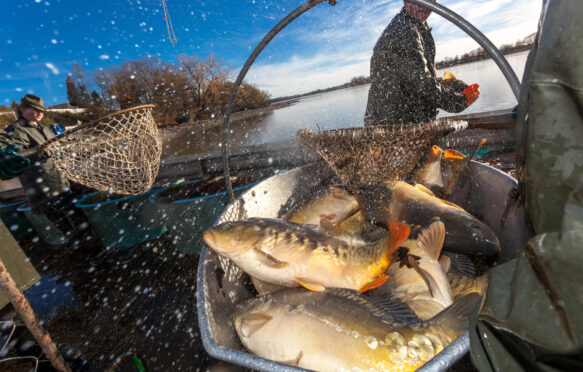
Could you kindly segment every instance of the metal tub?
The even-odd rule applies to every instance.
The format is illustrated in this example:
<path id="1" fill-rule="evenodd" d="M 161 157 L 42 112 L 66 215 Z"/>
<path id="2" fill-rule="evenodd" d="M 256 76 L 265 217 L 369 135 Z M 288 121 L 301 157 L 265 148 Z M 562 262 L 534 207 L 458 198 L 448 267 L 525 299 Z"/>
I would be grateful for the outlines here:
<path id="1" fill-rule="evenodd" d="M 200 330 L 205 349 L 213 357 L 234 364 L 261 371 L 298 371 L 303 369 L 264 359 L 246 352 L 239 340 L 233 325 L 231 315 L 236 305 L 253 296 L 249 286 L 248 276 L 227 259 L 217 256 L 204 245 L 200 258 L 197 277 L 197 309 Z M 323 187 L 334 177 L 325 165 L 318 163 L 299 168 L 271 177 L 249 189 L 226 207 L 216 223 L 253 217 L 279 218 L 294 205 L 310 197 L 316 189 Z M 502 250 L 498 262 L 504 262 L 517 256 L 526 242 L 528 234 L 524 224 L 524 209 L 520 207 L 513 209 L 509 214 L 503 226 L 500 221 L 505 210 L 509 192 L 517 185 L 515 180 L 499 170 L 473 161 L 471 167 L 471 185 L 466 204 L 462 206 L 477 217 L 489 224 L 499 237 Z M 423 370 L 444 371 L 469 352 L 469 333 L 468 331 L 422 367 Z"/>

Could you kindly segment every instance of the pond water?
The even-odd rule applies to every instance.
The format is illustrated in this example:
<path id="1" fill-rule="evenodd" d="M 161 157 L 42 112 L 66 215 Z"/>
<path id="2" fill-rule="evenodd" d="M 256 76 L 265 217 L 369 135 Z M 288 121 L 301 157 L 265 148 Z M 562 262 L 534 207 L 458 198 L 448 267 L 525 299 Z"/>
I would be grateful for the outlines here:
<path id="1" fill-rule="evenodd" d="M 236 147 L 282 141 L 294 138 L 298 130 L 303 128 L 328 130 L 362 125 L 370 84 L 305 97 L 286 107 L 274 110 L 259 117 L 232 123 L 230 130 L 229 146 Z M 515 107 L 517 102 L 504 76 L 493 60 L 486 60 L 452 67 L 438 71 L 441 76 L 446 69 L 453 72 L 455 76 L 469 84 L 476 83 L 480 85 L 481 94 L 478 100 L 462 113 L 474 113 Z M 215 127 L 178 133 L 169 137 L 165 144 L 165 155 L 177 156 L 196 153 L 218 151 L 221 135 L 221 125 Z M 521 52 L 506 57 L 520 80 L 523 74 L 528 52 Z M 441 111 L 437 117 L 454 115 Z"/>

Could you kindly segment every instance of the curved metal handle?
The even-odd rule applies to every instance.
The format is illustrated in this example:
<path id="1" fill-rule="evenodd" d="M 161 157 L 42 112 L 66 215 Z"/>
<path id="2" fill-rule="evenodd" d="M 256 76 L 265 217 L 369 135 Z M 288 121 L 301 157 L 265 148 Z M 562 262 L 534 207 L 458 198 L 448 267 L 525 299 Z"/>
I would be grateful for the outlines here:
<path id="1" fill-rule="evenodd" d="M 460 28 L 475 40 L 492 58 L 501 70 L 508 82 L 518 102 L 519 99 L 520 91 L 520 83 L 514 71 L 500 51 L 496 47 L 489 39 L 470 23 L 456 13 L 445 7 L 430 0 L 407 0 L 408 2 L 413 3 L 426 8 L 442 16 Z"/>
<path id="2" fill-rule="evenodd" d="M 231 108 L 235 98 L 238 89 L 249 69 L 257 57 L 269 42 L 284 28 L 295 19 L 308 10 L 321 3 L 327 1 L 333 6 L 336 4 L 336 0 L 309 0 L 293 11 L 275 26 L 262 40 L 257 46 L 247 60 L 240 72 L 231 90 L 227 105 L 225 111 L 222 132 L 222 150 L 224 166 L 224 175 L 228 193 L 231 201 L 235 200 L 230 177 L 230 173 L 227 149 L 227 141 L 229 122 L 231 112 Z"/>

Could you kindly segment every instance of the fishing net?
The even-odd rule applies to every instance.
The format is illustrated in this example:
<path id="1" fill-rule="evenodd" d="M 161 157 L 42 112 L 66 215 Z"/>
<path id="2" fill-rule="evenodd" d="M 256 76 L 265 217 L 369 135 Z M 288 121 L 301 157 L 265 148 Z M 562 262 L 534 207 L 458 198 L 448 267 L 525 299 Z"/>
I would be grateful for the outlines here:
<path id="1" fill-rule="evenodd" d="M 467 127 L 467 121 L 438 120 L 422 124 L 403 126 L 371 126 L 315 132 L 307 129 L 300 130 L 298 134 L 302 142 L 306 144 L 317 152 L 325 161 L 334 173 L 351 189 L 357 189 L 361 186 L 369 184 L 376 184 L 389 180 L 398 180 L 412 171 L 414 167 L 422 156 L 430 147 L 438 137 Z"/>
<path id="2" fill-rule="evenodd" d="M 150 189 L 158 173 L 162 148 L 162 141 L 152 114 L 153 105 L 143 105 L 119 111 L 90 123 L 85 124 L 54 138 L 42 145 L 43 151 L 54 160 L 57 168 L 64 176 L 73 181 L 98 190 L 109 191 L 123 195 L 129 195 L 140 194 Z"/>

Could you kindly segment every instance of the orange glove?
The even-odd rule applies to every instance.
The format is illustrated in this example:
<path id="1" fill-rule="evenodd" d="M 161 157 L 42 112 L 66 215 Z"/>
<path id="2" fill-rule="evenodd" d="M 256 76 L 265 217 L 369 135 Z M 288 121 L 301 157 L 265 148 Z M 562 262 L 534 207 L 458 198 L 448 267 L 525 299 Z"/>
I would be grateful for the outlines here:
<path id="1" fill-rule="evenodd" d="M 468 102 L 468 106 L 469 106 L 475 102 L 478 98 L 480 94 L 479 87 L 478 83 L 467 86 L 462 92 L 467 98 Z"/>

